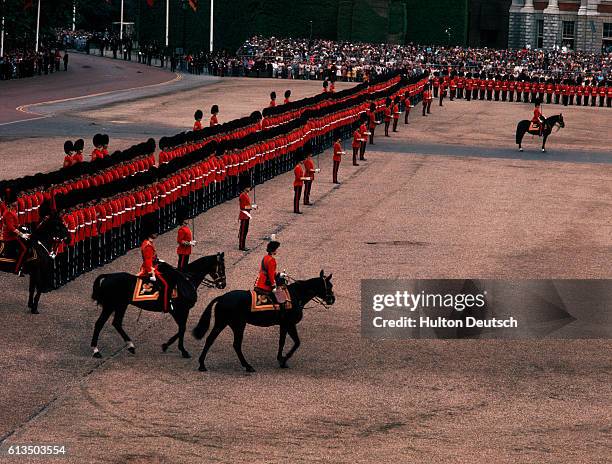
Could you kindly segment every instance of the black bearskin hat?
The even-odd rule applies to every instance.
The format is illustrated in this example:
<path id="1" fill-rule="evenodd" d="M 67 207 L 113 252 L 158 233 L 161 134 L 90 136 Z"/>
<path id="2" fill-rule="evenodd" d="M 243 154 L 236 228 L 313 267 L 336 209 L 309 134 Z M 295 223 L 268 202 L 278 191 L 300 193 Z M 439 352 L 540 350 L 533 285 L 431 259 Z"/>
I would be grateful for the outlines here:
<path id="1" fill-rule="evenodd" d="M 107 146 L 108 146 L 109 142 L 109 136 L 107 134 L 103 134 L 101 140 L 102 145 Z"/>
<path id="2" fill-rule="evenodd" d="M 284 94 L 285 98 L 289 98 L 291 95 L 291 90 L 286 90 Z"/>
<path id="3" fill-rule="evenodd" d="M 79 139 L 75 141 L 73 146 L 74 150 L 79 152 L 83 150 L 84 148 L 84 141 L 83 139 Z"/>
<path id="4" fill-rule="evenodd" d="M 203 113 L 200 109 L 196 110 L 194 115 L 194 119 L 199 120 L 201 120 L 203 117 Z"/>
<path id="5" fill-rule="evenodd" d="M 74 151 L 74 147 L 72 141 L 68 140 L 64 142 L 64 151 L 67 155 L 68 154 L 73 151 Z"/>
<path id="6" fill-rule="evenodd" d="M 93 145 L 97 148 L 101 146 L 102 146 L 102 138 L 103 138 L 102 134 L 98 134 L 100 133 L 96 134 L 95 134 L 93 138 Z"/>
<path id="7" fill-rule="evenodd" d="M 216 105 L 212 105 L 211 110 L 211 114 L 214 114 L 219 113 L 219 109 L 218 105 L 214 104 Z"/>
<path id="8" fill-rule="evenodd" d="M 275 91 L 273 91 L 270 93 L 270 97 L 272 100 L 276 99 L 277 96 Z"/>
<path id="9" fill-rule="evenodd" d="M 267 244 L 266 249 L 267 253 L 271 253 L 277 251 L 280 246 L 280 242 L 274 240 L 272 241 L 271 241 Z"/>

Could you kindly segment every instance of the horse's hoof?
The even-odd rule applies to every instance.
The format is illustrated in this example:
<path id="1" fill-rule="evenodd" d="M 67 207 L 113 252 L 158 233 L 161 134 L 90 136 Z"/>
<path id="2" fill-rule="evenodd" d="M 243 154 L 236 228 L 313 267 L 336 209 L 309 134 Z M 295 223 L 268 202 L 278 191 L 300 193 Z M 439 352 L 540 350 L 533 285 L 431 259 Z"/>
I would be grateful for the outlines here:
<path id="1" fill-rule="evenodd" d="M 39 312 L 36 308 L 32 308 L 31 310 L 31 314 L 39 314 Z"/>
<path id="2" fill-rule="evenodd" d="M 128 350 L 131 354 L 135 354 L 135 347 L 131 346 L 129 348 L 128 346 Z"/>
<path id="3" fill-rule="evenodd" d="M 201 364 L 198 369 L 198 371 L 203 372 L 207 372 L 207 367 L 206 369 L 205 365 Z"/>
<path id="4" fill-rule="evenodd" d="M 543 154 L 544 153 L 547 151 L 544 149 L 541 150 Z"/>
<path id="5" fill-rule="evenodd" d="M 189 359 L 191 358 L 191 356 L 189 352 L 185 351 L 181 352 L 182 358 Z"/>
<path id="6" fill-rule="evenodd" d="M 523 149 L 521 148 L 519 148 L 519 152 L 523 152 Z"/>
<path id="7" fill-rule="evenodd" d="M 162 346 L 162 350 L 164 353 L 168 351 L 167 350 L 169 346 L 165 343 L 163 343 Z"/>
<path id="8" fill-rule="evenodd" d="M 250 366 L 246 366 L 246 372 L 251 373 L 252 373 L 256 372 L 254 368 L 253 367 L 249 365 Z"/>
<path id="9" fill-rule="evenodd" d="M 98 350 L 97 352 L 93 353 L 93 357 L 98 359 L 102 358 L 102 356 L 100 352 Z"/>

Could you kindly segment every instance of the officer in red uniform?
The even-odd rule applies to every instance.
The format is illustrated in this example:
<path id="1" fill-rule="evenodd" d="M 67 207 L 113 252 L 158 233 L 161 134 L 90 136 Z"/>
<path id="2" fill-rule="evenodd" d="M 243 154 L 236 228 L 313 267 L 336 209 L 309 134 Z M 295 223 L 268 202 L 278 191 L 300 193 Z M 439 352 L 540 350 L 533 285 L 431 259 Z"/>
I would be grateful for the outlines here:
<path id="1" fill-rule="evenodd" d="M 77 164 L 83 162 L 84 158 L 83 157 L 84 141 L 83 139 L 79 139 L 74 142 L 73 147 L 75 153 L 72 156 L 72 165 Z"/>
<path id="2" fill-rule="evenodd" d="M 102 134 L 95 134 L 92 141 L 95 148 L 92 152 L 91 155 L 91 161 L 95 161 L 96 159 L 100 159 L 104 157 L 104 155 L 102 149 Z"/>
<path id="3" fill-rule="evenodd" d="M 211 111 L 210 126 L 211 127 L 215 126 L 219 124 L 217 116 L 219 112 L 219 108 L 216 104 L 211 107 Z"/>
<path id="4" fill-rule="evenodd" d="M 404 92 L 403 101 L 405 115 L 404 122 L 405 124 L 409 124 L 409 117 L 411 106 L 410 94 L 409 91 Z"/>
<path id="5" fill-rule="evenodd" d="M 376 116 L 376 105 L 373 101 L 370 105 L 368 113 L 367 111 L 368 124 L 369 136 L 369 140 L 370 144 L 374 144 L 374 133 L 377 125 Z"/>
<path id="6" fill-rule="evenodd" d="M 338 174 L 339 166 L 341 162 L 341 157 L 344 153 L 342 149 L 341 142 L 341 138 L 336 136 L 336 140 L 333 147 L 333 184 L 339 184 L 338 179 Z"/>
<path id="7" fill-rule="evenodd" d="M 426 113 L 429 114 L 431 113 L 431 104 L 433 99 L 430 87 L 428 85 L 424 90 L 423 94 L 423 98 L 422 102 L 423 108 L 423 116 L 426 116 Z"/>
<path id="8" fill-rule="evenodd" d="M 178 262 L 177 269 L 184 272 L 187 268 L 192 251 L 192 247 L 197 243 L 193 239 L 193 235 L 188 225 L 188 220 L 183 213 L 180 214 L 184 217 L 179 217 L 179 221 L 182 226 L 178 229 L 177 238 L 177 245 Z"/>
<path id="9" fill-rule="evenodd" d="M 296 163 L 294 169 L 294 180 L 293 184 L 294 190 L 294 213 L 297 214 L 303 214 L 299 209 L 302 190 L 305 178 L 304 169 L 302 164 L 302 160 L 301 156 L 296 154 Z"/>
<path id="10" fill-rule="evenodd" d="M 284 104 L 286 104 L 290 103 L 291 91 L 292 90 L 286 90 L 284 94 Z"/>
<path id="11" fill-rule="evenodd" d="M 16 244 L 19 251 L 15 266 L 15 273 L 22 275 L 21 274 L 21 269 L 27 250 L 26 241 L 30 238 L 28 234 L 22 233 L 18 228 L 19 224 L 17 215 L 14 195 L 11 190 L 7 189 L 5 197 L 6 205 L 2 205 L 3 210 L 1 218 L 2 232 L 2 241 L 8 246 L 12 246 Z"/>
<path id="12" fill-rule="evenodd" d="M 257 208 L 257 204 L 252 204 L 249 195 L 251 187 L 249 180 L 242 178 L 241 181 L 241 192 L 239 198 L 239 210 L 240 208 L 239 217 L 240 226 L 239 233 L 239 250 L 244 251 L 249 251 L 246 247 L 246 240 L 249 228 L 250 219 L 252 218 L 251 211 Z"/>
<path id="13" fill-rule="evenodd" d="M 203 117 L 203 112 L 199 109 L 194 113 L 194 117 L 195 121 L 193 127 L 193 131 L 198 131 L 203 129 L 203 127 L 201 121 Z"/>
<path id="14" fill-rule="evenodd" d="M 74 150 L 73 144 L 72 141 L 68 140 L 64 142 L 64 148 L 65 156 L 63 164 L 63 167 L 66 168 L 72 166 L 72 158 Z"/>
<path id="15" fill-rule="evenodd" d="M 277 96 L 275 91 L 272 91 L 270 94 L 270 100 L 269 107 L 271 107 L 271 108 L 276 106 L 276 100 Z"/>
<path id="16" fill-rule="evenodd" d="M 152 224 L 147 224 L 143 227 L 148 230 L 145 231 L 145 239 L 142 243 L 140 248 L 143 261 L 140 271 L 138 274 L 139 277 L 148 277 L 150 281 L 155 282 L 159 279 L 163 290 L 163 311 L 168 313 L 169 307 L 169 288 L 168 284 L 156 267 L 158 259 L 156 249 L 153 240 L 157 237 Z"/>
<path id="17" fill-rule="evenodd" d="M 311 205 L 310 199 L 310 195 L 314 179 L 315 171 L 315 165 L 312 158 L 312 150 L 307 146 L 306 158 L 303 163 L 304 167 L 305 174 L 304 187 L 304 205 Z"/>
<path id="18" fill-rule="evenodd" d="M 399 96 L 396 96 L 393 103 L 392 107 L 393 127 L 393 132 L 398 132 L 397 128 L 399 120 L 400 114 L 400 108 L 399 104 L 400 100 Z"/>
<path id="19" fill-rule="evenodd" d="M 541 136 L 543 132 L 543 123 L 544 117 L 541 111 L 540 105 L 540 101 L 536 100 L 534 111 L 534 114 L 531 120 L 532 124 L 536 127 L 539 128 L 539 135 Z"/>
<path id="20" fill-rule="evenodd" d="M 358 127 L 357 127 L 353 133 L 352 147 L 353 153 L 353 166 L 360 166 L 357 162 L 357 158 L 361 144 L 361 133 Z"/>
<path id="21" fill-rule="evenodd" d="M 280 246 L 279 242 L 273 239 L 267 245 L 266 249 L 267 253 L 263 258 L 261 262 L 258 275 L 254 289 L 255 293 L 268 296 L 275 304 L 278 304 L 278 300 L 276 297 L 275 292 L 277 288 L 276 278 L 277 262 L 275 257 Z M 280 315 L 282 318 L 285 310 L 284 305 L 280 305 Z"/>
<path id="22" fill-rule="evenodd" d="M 386 137 L 390 137 L 389 132 L 389 128 L 391 123 L 392 115 L 392 102 L 391 100 L 388 96 L 385 103 L 384 114 L 384 127 L 385 135 Z"/>
<path id="23" fill-rule="evenodd" d="M 359 131 L 361 135 L 361 143 L 359 153 L 359 160 L 366 161 L 365 155 L 366 147 L 367 147 L 368 137 L 370 133 L 368 130 L 368 118 L 367 113 L 362 113 L 360 117 L 361 123 L 359 127 Z"/>

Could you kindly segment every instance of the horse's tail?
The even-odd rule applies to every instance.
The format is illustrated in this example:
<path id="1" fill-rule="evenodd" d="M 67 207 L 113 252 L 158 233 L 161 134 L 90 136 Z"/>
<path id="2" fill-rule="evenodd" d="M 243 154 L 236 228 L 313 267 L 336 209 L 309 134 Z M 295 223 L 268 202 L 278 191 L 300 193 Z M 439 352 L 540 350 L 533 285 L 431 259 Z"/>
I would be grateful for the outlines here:
<path id="1" fill-rule="evenodd" d="M 193 336 L 198 340 L 202 339 L 208 330 L 210 325 L 212 310 L 213 306 L 219 301 L 221 297 L 220 296 L 213 299 L 204 310 L 198 323 L 192 332 Z"/>
<path id="2" fill-rule="evenodd" d="M 100 274 L 96 279 L 93 286 L 92 297 L 92 299 L 98 303 L 99 305 L 101 302 L 101 298 L 102 296 L 100 292 L 101 286 L 101 281 L 108 275 L 104 274 Z"/>

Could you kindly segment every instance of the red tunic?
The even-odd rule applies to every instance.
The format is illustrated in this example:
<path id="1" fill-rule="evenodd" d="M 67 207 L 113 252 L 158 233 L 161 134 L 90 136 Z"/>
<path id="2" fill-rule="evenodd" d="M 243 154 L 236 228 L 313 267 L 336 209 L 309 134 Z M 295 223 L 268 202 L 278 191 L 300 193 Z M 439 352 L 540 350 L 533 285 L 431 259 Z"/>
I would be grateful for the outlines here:
<path id="1" fill-rule="evenodd" d="M 341 160 L 341 154 L 340 154 L 342 150 L 341 145 L 338 141 L 334 144 L 333 151 L 333 161 L 337 161 L 340 162 Z"/>
<path id="2" fill-rule="evenodd" d="M 197 120 L 196 120 L 193 127 L 193 131 L 195 131 L 202 130 L 202 126 L 201 121 Z"/>
<path id="3" fill-rule="evenodd" d="M 295 187 L 299 187 L 303 186 L 303 182 L 302 177 L 304 177 L 304 173 L 301 165 L 298 164 L 294 169 L 294 179 L 293 186 Z"/>
<path id="4" fill-rule="evenodd" d="M 143 275 L 150 274 L 154 271 L 154 267 L 153 263 L 157 256 L 156 250 L 154 244 L 151 240 L 145 239 L 140 247 L 143 261 L 139 275 Z"/>
<path id="5" fill-rule="evenodd" d="M 251 203 L 249 195 L 245 192 L 242 192 L 239 197 L 239 205 L 240 211 L 239 216 L 239 220 L 247 220 L 251 218 L 250 212 L 251 208 Z"/>
<path id="6" fill-rule="evenodd" d="M 14 241 L 19 237 L 15 231 L 18 226 L 18 222 L 17 215 L 13 209 L 7 208 L 2 216 L 2 241 Z"/>
<path id="7" fill-rule="evenodd" d="M 306 158 L 303 163 L 305 168 L 305 177 L 309 177 L 312 180 L 314 180 L 315 168 L 314 161 L 310 158 Z"/>
<path id="8" fill-rule="evenodd" d="M 191 245 L 183 245 L 183 242 L 190 242 L 193 240 L 191 231 L 188 226 L 182 226 L 178 229 L 177 240 L 178 245 L 177 250 L 177 255 L 190 255 L 192 251 Z"/>
<path id="9" fill-rule="evenodd" d="M 256 287 L 265 291 L 270 292 L 275 284 L 276 267 L 277 267 L 276 259 L 271 255 L 266 255 L 263 259 L 260 268 L 258 277 L 256 283 Z"/>

